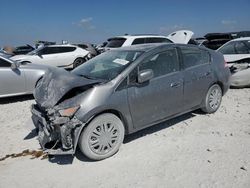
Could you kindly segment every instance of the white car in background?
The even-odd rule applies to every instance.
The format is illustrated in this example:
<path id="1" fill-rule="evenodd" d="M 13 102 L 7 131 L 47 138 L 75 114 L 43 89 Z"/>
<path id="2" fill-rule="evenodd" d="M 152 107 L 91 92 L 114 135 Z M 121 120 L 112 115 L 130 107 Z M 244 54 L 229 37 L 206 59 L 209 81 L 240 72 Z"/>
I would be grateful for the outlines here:
<path id="1" fill-rule="evenodd" d="M 250 87 L 250 37 L 244 37 L 242 38 L 238 38 L 230 41 L 226 43 L 218 49 L 216 50 L 224 55 L 225 62 L 226 61 L 230 68 L 232 75 L 231 82 L 231 86 L 239 88 L 246 87 Z"/>
<path id="2" fill-rule="evenodd" d="M 128 35 L 118 36 L 111 38 L 108 39 L 106 44 L 105 47 L 100 48 L 97 50 L 101 52 L 115 48 L 123 47 L 128 46 L 136 45 L 140 44 L 153 43 L 172 43 L 187 44 L 191 39 L 194 33 L 192 31 L 186 30 L 181 30 L 172 33 L 167 36 L 153 35 Z"/>
<path id="3" fill-rule="evenodd" d="M 74 68 L 88 60 L 89 56 L 90 55 L 88 51 L 74 45 L 70 45 L 69 44 L 65 45 L 50 45 L 39 48 L 25 55 L 18 55 L 11 57 L 11 59 L 20 62 L 24 62 L 40 64 L 44 64 L 52 66 L 67 68 Z"/>

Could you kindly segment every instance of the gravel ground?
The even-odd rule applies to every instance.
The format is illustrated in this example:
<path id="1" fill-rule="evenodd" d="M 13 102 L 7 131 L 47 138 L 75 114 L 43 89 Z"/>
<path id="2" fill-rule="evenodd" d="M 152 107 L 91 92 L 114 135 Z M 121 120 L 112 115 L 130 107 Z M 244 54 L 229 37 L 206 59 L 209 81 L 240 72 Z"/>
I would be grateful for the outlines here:
<path id="1" fill-rule="evenodd" d="M 126 137 L 123 145 L 118 153 L 109 159 L 97 162 L 92 162 L 87 159 L 78 151 L 75 157 L 69 156 L 56 157 L 42 160 L 28 155 L 14 158 L 10 158 L 0 161 L 0 188 L 11 187 L 86 187 L 105 187 L 109 188 L 116 187 L 173 187 L 212 188 L 216 187 L 221 188 L 227 187 L 244 188 L 250 187 L 250 89 L 242 89 L 238 90 L 231 90 L 224 96 L 222 104 L 217 113 L 208 115 L 203 114 L 198 111 L 186 114 L 178 118 L 162 123 Z M 10 98 L 0 100 L 0 123 L 1 127 L 0 136 L 0 158 L 7 155 L 19 153 L 26 149 L 33 150 L 38 150 L 39 146 L 33 131 L 32 133 L 33 126 L 30 117 L 30 105 L 35 102 L 31 96 Z"/>

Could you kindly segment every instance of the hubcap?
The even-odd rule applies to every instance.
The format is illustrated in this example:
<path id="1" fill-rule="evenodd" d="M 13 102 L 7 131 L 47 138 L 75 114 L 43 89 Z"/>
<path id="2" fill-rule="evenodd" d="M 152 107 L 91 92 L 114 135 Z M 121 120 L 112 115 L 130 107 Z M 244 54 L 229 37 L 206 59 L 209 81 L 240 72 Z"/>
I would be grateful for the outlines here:
<path id="1" fill-rule="evenodd" d="M 217 109 L 219 107 L 221 100 L 222 95 L 220 90 L 218 89 L 220 88 L 214 88 L 211 92 L 209 96 L 209 106 L 213 109 Z"/>
<path id="2" fill-rule="evenodd" d="M 115 125 L 111 123 L 104 123 L 104 124 L 96 126 L 90 135 L 89 140 L 89 145 L 91 150 L 97 154 L 101 154 L 99 155 L 105 154 L 109 152 L 114 148 L 117 143 L 119 132 Z"/>

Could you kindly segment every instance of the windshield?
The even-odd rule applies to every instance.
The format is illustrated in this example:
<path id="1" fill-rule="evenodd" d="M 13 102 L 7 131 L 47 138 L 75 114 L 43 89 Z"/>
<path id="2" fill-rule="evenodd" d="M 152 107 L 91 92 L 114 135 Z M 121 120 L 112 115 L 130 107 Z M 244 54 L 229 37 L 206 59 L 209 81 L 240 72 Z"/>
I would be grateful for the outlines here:
<path id="1" fill-rule="evenodd" d="M 91 79 L 95 79 L 110 80 L 114 79 L 117 76 L 132 62 L 136 60 L 142 53 L 141 51 L 122 51 L 118 50 L 120 51 L 109 51 L 102 54 L 90 60 L 73 70 L 72 73 L 81 76 Z"/>
<path id="2" fill-rule="evenodd" d="M 33 55 L 38 54 L 36 53 L 45 47 L 41 47 L 39 48 L 38 48 L 28 53 L 28 55 Z"/>

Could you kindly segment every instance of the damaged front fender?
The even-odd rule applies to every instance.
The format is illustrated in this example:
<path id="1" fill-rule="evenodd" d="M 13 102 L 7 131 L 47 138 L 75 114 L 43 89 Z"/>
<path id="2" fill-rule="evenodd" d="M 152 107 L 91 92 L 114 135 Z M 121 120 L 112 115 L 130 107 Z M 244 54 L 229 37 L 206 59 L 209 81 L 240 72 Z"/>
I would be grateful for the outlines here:
<path id="1" fill-rule="evenodd" d="M 60 117 L 58 114 L 54 113 L 49 115 L 51 116 L 46 116 L 45 113 L 47 113 L 43 111 L 36 105 L 32 105 L 32 110 L 31 108 L 32 115 L 32 119 L 34 124 L 38 130 L 38 139 L 41 146 L 43 150 L 49 154 L 53 155 L 74 154 L 76 149 L 78 139 L 81 131 L 85 124 L 79 120 L 74 116 L 72 118 L 66 117 Z"/>

